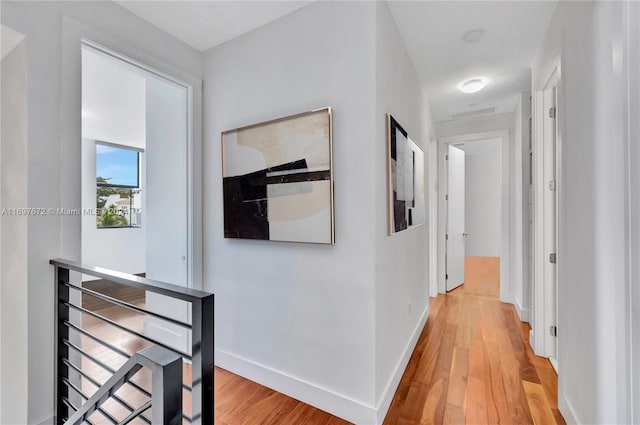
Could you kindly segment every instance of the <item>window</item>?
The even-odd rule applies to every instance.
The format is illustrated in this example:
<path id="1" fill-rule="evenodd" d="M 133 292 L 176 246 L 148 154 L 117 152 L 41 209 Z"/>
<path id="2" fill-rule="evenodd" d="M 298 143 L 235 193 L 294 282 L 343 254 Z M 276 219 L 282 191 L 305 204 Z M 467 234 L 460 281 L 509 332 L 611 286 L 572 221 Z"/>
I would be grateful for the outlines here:
<path id="1" fill-rule="evenodd" d="M 135 148 L 102 142 L 96 142 L 96 184 L 97 228 L 104 228 L 141 227 L 141 220 L 142 210 L 140 176 L 141 150 Z"/>

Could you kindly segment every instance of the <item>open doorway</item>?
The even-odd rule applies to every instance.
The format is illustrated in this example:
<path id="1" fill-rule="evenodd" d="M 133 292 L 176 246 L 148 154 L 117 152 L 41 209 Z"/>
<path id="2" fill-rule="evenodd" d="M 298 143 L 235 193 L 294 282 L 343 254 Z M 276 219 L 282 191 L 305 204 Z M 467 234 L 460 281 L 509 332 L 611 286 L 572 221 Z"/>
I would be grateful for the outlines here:
<path id="1" fill-rule="evenodd" d="M 465 226 L 464 237 L 465 241 L 464 260 L 464 287 L 466 293 L 498 299 L 500 295 L 500 254 L 502 213 L 501 208 L 501 175 L 500 171 L 501 155 L 501 140 L 497 138 L 464 143 L 455 146 L 465 152 Z"/>
<path id="2" fill-rule="evenodd" d="M 82 263 L 136 275 L 191 288 L 190 269 L 190 240 L 188 210 L 189 192 L 188 172 L 189 128 L 189 88 L 154 71 L 86 41 L 82 48 Z M 83 277 L 83 287 L 177 319 L 185 322 L 190 314 L 185 303 L 110 282 Z M 147 335 L 184 351 L 190 346 L 188 331 L 147 316 L 139 329 Z M 85 293 L 83 306 L 92 311 L 107 308 L 108 304 Z"/>
<path id="3" fill-rule="evenodd" d="M 438 252 L 443 258 L 443 271 L 440 275 L 438 288 L 440 293 L 458 288 L 471 294 L 488 297 L 510 302 L 508 282 L 509 246 L 509 168 L 507 163 L 509 136 L 508 131 L 497 131 L 444 138 L 440 140 L 441 197 L 439 205 L 439 224 L 444 242 Z"/>
<path id="4" fill-rule="evenodd" d="M 140 276 L 145 276 L 146 266 L 144 211 L 142 204 L 144 180 L 144 151 L 146 143 L 146 106 L 144 77 L 94 49 L 83 45 L 82 53 L 82 206 L 84 211 L 91 212 L 82 216 L 82 262 Z M 117 298 L 122 298 L 137 305 L 145 302 L 144 291 L 85 276 L 83 280 L 83 287 Z M 109 304 L 85 294 L 83 298 L 83 307 L 93 310 L 98 310 Z"/>

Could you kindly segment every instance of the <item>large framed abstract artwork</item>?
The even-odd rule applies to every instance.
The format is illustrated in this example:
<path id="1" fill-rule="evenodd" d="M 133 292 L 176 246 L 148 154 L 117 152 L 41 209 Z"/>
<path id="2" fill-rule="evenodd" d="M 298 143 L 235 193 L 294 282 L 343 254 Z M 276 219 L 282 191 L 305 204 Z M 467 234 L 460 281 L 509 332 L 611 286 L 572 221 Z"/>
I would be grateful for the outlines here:
<path id="1" fill-rule="evenodd" d="M 391 114 L 387 114 L 387 147 L 388 155 L 387 164 L 388 186 L 388 211 L 389 215 L 388 228 L 390 235 L 425 223 L 424 154 L 420 147 L 394 118 Z"/>
<path id="2" fill-rule="evenodd" d="M 224 214 L 224 238 L 232 238 L 334 244 L 334 208 L 332 154 L 332 108 L 324 108 L 223 132 L 222 137 L 222 155 Z"/>

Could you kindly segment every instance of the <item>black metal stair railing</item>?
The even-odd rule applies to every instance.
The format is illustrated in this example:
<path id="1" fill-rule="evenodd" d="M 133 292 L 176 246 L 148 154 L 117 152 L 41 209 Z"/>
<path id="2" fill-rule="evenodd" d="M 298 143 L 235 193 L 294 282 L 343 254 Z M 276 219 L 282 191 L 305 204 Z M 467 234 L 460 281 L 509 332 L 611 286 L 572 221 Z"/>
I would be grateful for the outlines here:
<path id="1" fill-rule="evenodd" d="M 182 414 L 183 420 L 196 424 L 210 424 L 214 423 L 213 406 L 213 381 L 214 295 L 205 292 L 92 266 L 86 266 L 70 261 L 57 259 L 49 261 L 55 268 L 55 286 L 56 290 L 55 305 L 56 322 L 55 329 L 55 401 L 57 424 L 64 424 L 66 420 L 77 417 L 89 400 L 101 391 L 104 383 L 84 370 L 78 359 L 85 359 L 112 378 L 121 372 L 106 362 L 85 350 L 79 340 L 84 337 L 98 344 L 109 353 L 120 357 L 128 363 L 140 358 L 140 353 L 130 353 L 118 347 L 115 341 L 110 341 L 82 327 L 81 321 L 73 319 L 79 315 L 85 315 L 138 339 L 145 340 L 164 352 L 174 354 L 191 363 L 191 385 L 181 383 L 182 389 L 191 394 L 191 415 Z M 191 335 L 191 353 L 185 352 L 135 330 L 116 320 L 83 307 L 81 302 L 73 302 L 82 296 L 82 293 L 116 306 L 159 319 L 188 330 Z M 187 323 L 72 283 L 70 277 L 72 271 L 190 303 L 191 321 Z M 107 392 L 112 400 L 120 405 L 129 413 L 127 417 L 120 420 L 98 404 L 94 407 L 112 424 L 128 423 L 136 417 L 149 424 L 164 423 L 148 416 L 149 408 L 155 416 L 153 399 L 155 386 L 150 391 L 137 383 L 127 380 L 124 384 L 136 391 L 140 397 L 146 397 L 147 402 L 136 407 L 131 402 L 116 394 L 116 390 Z M 87 395 L 78 384 L 80 378 L 98 388 L 93 395 Z M 85 411 L 83 422 L 91 423 Z"/>
<path id="2" fill-rule="evenodd" d="M 125 425 L 137 418 L 142 417 L 142 413 L 152 408 L 152 417 L 155 424 L 179 424 L 182 419 L 182 361 L 179 356 L 164 348 L 154 345 L 136 353 L 121 367 L 80 407 L 71 416 L 64 425 L 79 425 L 87 421 L 91 414 L 97 410 L 125 384 L 143 367 L 150 369 L 152 376 L 152 392 L 151 398 L 139 407 L 132 410 L 130 414 L 117 424 Z"/>

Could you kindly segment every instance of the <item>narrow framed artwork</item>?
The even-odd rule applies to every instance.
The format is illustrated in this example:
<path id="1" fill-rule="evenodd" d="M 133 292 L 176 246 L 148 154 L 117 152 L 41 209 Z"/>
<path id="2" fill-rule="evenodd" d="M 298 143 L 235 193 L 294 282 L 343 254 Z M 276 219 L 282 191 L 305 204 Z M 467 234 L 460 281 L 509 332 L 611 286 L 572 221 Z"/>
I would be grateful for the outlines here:
<path id="1" fill-rule="evenodd" d="M 332 147 L 332 111 L 329 106 L 311 111 L 227 131 L 222 133 L 222 160 L 224 215 L 224 237 L 229 238 L 333 244 L 335 240 Z"/>
<path id="2" fill-rule="evenodd" d="M 408 134 L 404 129 L 390 114 L 386 114 L 387 126 L 387 154 L 388 198 L 388 230 L 390 235 L 423 224 L 425 220 L 424 154 L 421 148 Z"/>

